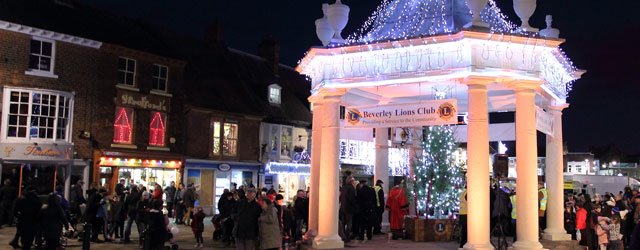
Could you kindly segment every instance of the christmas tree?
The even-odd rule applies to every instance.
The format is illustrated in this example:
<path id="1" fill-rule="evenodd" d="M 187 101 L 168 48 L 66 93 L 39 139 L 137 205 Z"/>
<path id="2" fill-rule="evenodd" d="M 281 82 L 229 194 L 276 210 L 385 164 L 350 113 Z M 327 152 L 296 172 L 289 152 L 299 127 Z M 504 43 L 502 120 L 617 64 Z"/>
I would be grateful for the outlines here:
<path id="1" fill-rule="evenodd" d="M 454 126 L 433 126 L 423 128 L 423 135 L 421 143 L 422 155 L 417 154 L 412 165 L 413 181 L 412 189 L 415 196 L 416 208 L 416 213 L 420 216 L 439 219 L 448 217 L 453 211 L 459 209 L 459 196 L 464 180 L 460 164 L 455 161 L 453 152 L 458 148 L 458 144 L 454 138 Z"/>

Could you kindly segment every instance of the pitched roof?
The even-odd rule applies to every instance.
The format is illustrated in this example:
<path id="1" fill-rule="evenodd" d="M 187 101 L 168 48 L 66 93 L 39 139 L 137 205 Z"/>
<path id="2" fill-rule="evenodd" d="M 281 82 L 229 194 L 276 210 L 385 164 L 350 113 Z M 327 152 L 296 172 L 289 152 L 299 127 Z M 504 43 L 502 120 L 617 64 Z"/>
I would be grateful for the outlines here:
<path id="1" fill-rule="evenodd" d="M 159 34 L 155 33 L 151 27 L 139 21 L 113 15 L 85 6 L 74 1 L 66 1 L 63 5 L 53 0 L 0 0 L 0 20 L 11 22 L 38 28 L 109 43 L 168 57 L 173 57 L 169 48 Z"/>

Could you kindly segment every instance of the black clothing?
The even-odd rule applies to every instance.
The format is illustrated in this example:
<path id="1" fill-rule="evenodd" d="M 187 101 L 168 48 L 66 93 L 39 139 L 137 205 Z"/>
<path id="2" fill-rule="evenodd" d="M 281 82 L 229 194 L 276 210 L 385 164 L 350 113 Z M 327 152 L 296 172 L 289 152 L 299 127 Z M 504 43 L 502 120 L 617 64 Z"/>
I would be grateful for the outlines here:
<path id="1" fill-rule="evenodd" d="M 90 196 L 88 201 L 87 202 L 87 206 L 84 217 L 85 221 L 91 222 L 95 225 L 97 223 L 93 223 L 96 219 L 96 216 L 98 212 L 101 208 L 101 202 L 103 198 L 102 194 L 98 192 L 97 192 Z"/>
<path id="2" fill-rule="evenodd" d="M 192 188 L 187 188 L 189 189 L 186 189 L 183 199 L 185 207 L 189 208 L 189 207 L 193 208 L 195 203 L 196 199 L 195 193 Z"/>
<path id="3" fill-rule="evenodd" d="M 236 228 L 234 228 L 235 233 L 234 235 L 237 240 L 257 240 L 259 235 L 258 232 L 258 219 L 262 211 L 262 210 L 255 200 L 250 201 L 242 200 L 237 203 L 237 211 L 234 219 L 237 223 L 236 224 Z"/>
<path id="4" fill-rule="evenodd" d="M 308 215 L 309 205 L 308 200 L 307 198 L 303 198 L 297 197 L 294 203 L 294 209 L 295 219 L 298 220 L 303 220 L 308 223 Z"/>
<path id="5" fill-rule="evenodd" d="M 45 239 L 49 242 L 49 239 L 55 240 L 59 240 L 62 235 L 62 227 L 68 228 L 68 221 L 62 209 L 59 205 L 47 205 L 46 208 L 42 209 L 40 223 L 43 235 Z"/>
<path id="6" fill-rule="evenodd" d="M 356 198 L 360 209 L 359 218 L 359 227 L 358 236 L 360 239 L 364 239 L 364 234 L 366 234 L 367 239 L 371 240 L 374 223 L 377 220 L 375 219 L 376 195 L 374 189 L 368 186 L 362 186 L 359 191 Z"/>
<path id="7" fill-rule="evenodd" d="M 352 214 L 357 212 L 358 208 L 357 208 L 355 188 L 350 184 L 344 184 L 342 188 L 342 191 L 340 199 L 340 209 L 342 209 L 343 213 L 348 214 Z"/>
<path id="8" fill-rule="evenodd" d="M 135 218 L 137 213 L 137 207 L 138 203 L 140 200 L 141 196 L 140 192 L 136 189 L 133 189 L 130 194 L 126 197 L 125 202 L 123 208 L 127 211 L 127 215 L 132 218 Z"/>
<path id="9" fill-rule="evenodd" d="M 167 233 L 166 226 L 164 218 L 162 211 L 153 210 L 146 213 L 148 218 L 147 223 L 149 232 L 148 233 L 150 244 L 153 247 L 150 249 L 154 250 L 158 249 L 159 250 L 163 249 L 164 243 L 167 238 Z"/>
<path id="10" fill-rule="evenodd" d="M 572 236 L 572 240 L 576 240 L 577 239 L 576 230 L 576 214 L 573 212 L 567 212 L 565 209 L 564 214 L 564 227 L 566 232 Z"/>
<path id="11" fill-rule="evenodd" d="M 38 198 L 36 192 L 28 192 L 24 198 L 17 199 L 14 211 L 15 217 L 19 218 L 18 219 L 17 231 L 16 233 L 20 235 L 23 249 L 30 249 L 37 229 L 39 215 L 41 210 L 42 204 Z"/>
<path id="12" fill-rule="evenodd" d="M 15 201 L 17 195 L 17 191 L 13 186 L 9 185 L 5 185 L 0 188 L 0 226 L 6 223 L 8 224 L 12 224 L 12 207 Z"/>

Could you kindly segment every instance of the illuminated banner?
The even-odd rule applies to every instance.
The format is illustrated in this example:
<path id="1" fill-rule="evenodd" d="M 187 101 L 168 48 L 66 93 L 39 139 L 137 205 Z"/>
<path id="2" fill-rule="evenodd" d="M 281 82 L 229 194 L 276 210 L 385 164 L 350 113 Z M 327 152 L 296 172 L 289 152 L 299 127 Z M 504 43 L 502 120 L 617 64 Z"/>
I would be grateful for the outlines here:
<path id="1" fill-rule="evenodd" d="M 73 145 L 64 143 L 58 144 L 48 144 L 42 143 L 38 144 L 32 143 L 2 143 L 0 146 L 2 148 L 1 157 L 4 160 L 42 160 L 46 161 L 67 160 L 73 160 Z"/>
<path id="2" fill-rule="evenodd" d="M 553 126 L 554 120 L 552 114 L 546 112 L 541 108 L 537 106 L 536 107 L 536 129 L 541 132 L 552 137 L 554 136 L 554 131 Z"/>
<path id="3" fill-rule="evenodd" d="M 365 128 L 388 127 L 411 127 L 440 125 L 457 124 L 457 100 L 453 99 L 446 99 L 444 100 L 436 100 L 410 104 L 398 104 L 357 107 L 346 107 L 345 120 L 343 128 Z"/>

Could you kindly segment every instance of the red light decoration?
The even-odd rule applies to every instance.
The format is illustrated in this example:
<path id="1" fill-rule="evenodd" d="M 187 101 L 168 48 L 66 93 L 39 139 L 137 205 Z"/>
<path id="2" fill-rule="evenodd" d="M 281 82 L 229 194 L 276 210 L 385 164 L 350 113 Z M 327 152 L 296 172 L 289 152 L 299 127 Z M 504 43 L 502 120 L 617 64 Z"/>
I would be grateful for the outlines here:
<path id="1" fill-rule="evenodd" d="M 156 146 L 165 146 L 165 116 L 160 112 L 153 112 L 152 115 L 152 119 L 150 124 L 150 128 L 149 145 Z"/>
<path id="2" fill-rule="evenodd" d="M 114 143 L 123 143 L 130 144 L 132 137 L 132 128 L 131 119 L 129 118 L 130 114 L 130 109 L 121 107 L 117 109 L 116 117 L 114 123 L 114 135 L 113 139 Z"/>

